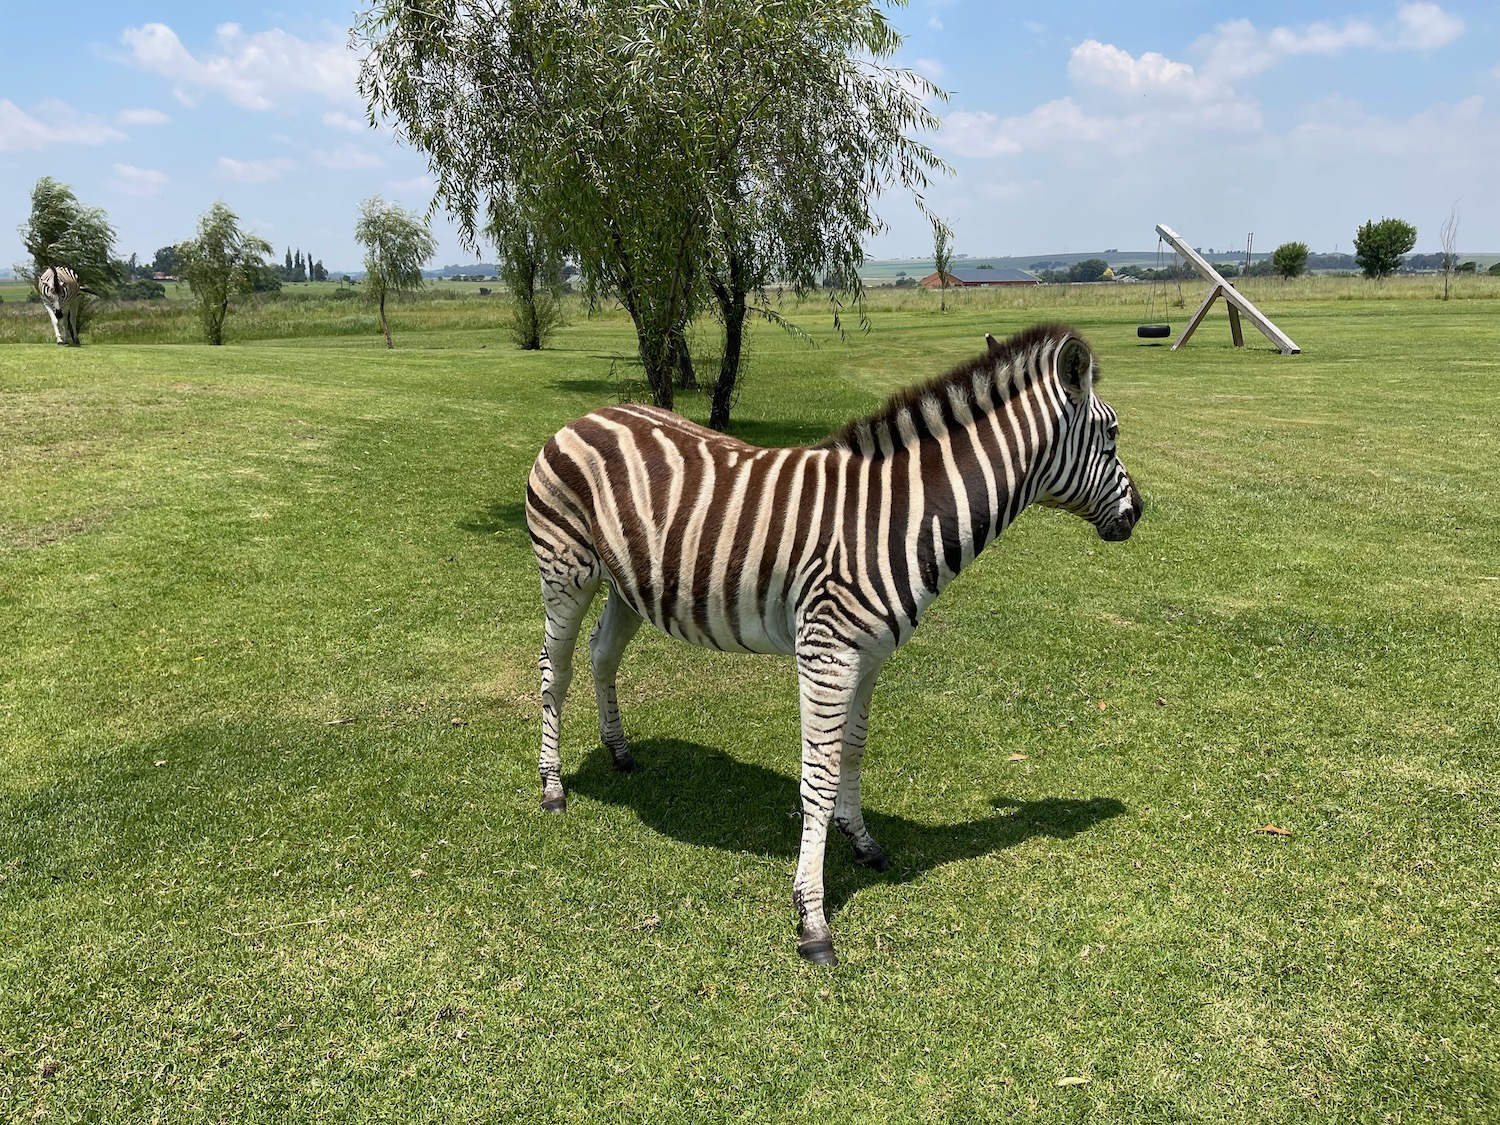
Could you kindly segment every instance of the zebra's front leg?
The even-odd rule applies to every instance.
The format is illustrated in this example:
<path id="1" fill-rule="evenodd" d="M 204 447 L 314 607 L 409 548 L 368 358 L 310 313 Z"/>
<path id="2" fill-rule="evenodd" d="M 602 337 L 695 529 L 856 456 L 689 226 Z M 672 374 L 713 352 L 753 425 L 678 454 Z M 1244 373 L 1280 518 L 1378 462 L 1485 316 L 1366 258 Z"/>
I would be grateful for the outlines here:
<path id="1" fill-rule="evenodd" d="M 858 653 L 818 647 L 807 650 L 799 637 L 798 663 L 803 747 L 801 783 L 802 827 L 798 866 L 794 881 L 794 903 L 799 915 L 799 955 L 818 965 L 836 965 L 837 961 L 824 906 L 824 861 L 828 831 L 839 791 L 845 732 L 861 679 Z"/>
<path id="2" fill-rule="evenodd" d="M 542 582 L 545 617 L 545 638 L 539 661 L 543 715 L 542 743 L 539 758 L 539 771 L 543 787 L 542 809 L 561 814 L 567 805 L 561 778 L 560 740 L 563 709 L 573 676 L 573 653 L 585 614 L 597 588 L 599 575 L 586 573 L 574 576 L 544 576 Z"/>
<path id="3" fill-rule="evenodd" d="M 47 309 L 54 331 L 55 341 L 58 346 L 66 346 L 67 342 L 64 338 L 61 319 L 59 312 L 48 305 Z"/>
<path id="4" fill-rule="evenodd" d="M 590 637 L 589 645 L 598 712 L 601 740 L 611 753 L 615 770 L 627 773 L 638 772 L 639 766 L 627 746 L 618 709 L 616 679 L 623 651 L 644 621 L 611 585 L 604 609 Z"/>
<path id="5" fill-rule="evenodd" d="M 861 803 L 861 765 L 867 738 L 870 702 L 879 669 L 873 669 L 861 679 L 853 701 L 843 740 L 840 772 L 834 814 L 834 822 L 853 847 L 857 864 L 882 872 L 889 868 L 890 862 L 886 852 L 870 835 L 863 819 Z"/>

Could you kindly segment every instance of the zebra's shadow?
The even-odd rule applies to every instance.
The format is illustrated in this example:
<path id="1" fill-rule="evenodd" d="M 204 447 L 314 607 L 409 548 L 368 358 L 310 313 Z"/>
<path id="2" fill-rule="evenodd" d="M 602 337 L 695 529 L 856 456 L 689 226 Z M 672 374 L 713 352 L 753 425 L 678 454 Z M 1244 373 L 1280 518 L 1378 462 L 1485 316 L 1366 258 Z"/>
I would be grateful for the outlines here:
<path id="1" fill-rule="evenodd" d="M 607 752 L 599 746 L 564 784 L 569 791 L 601 802 L 631 807 L 647 827 L 690 845 L 794 859 L 799 850 L 801 825 L 798 778 L 737 760 L 721 751 L 680 739 L 656 738 L 632 742 L 632 749 L 643 770 L 631 776 L 614 772 Z M 991 800 L 997 814 L 955 824 L 931 825 L 865 807 L 865 819 L 872 835 L 886 848 L 893 866 L 880 874 L 853 865 L 853 852 L 833 830 L 824 867 L 829 907 L 837 907 L 859 888 L 883 881 L 906 882 L 942 865 L 994 854 L 1040 836 L 1064 841 L 1127 811 L 1122 801 L 1104 796 L 1085 799 L 1050 797 L 1025 803 L 998 796 Z M 870 789 L 871 772 L 867 769 L 866 790 Z"/>

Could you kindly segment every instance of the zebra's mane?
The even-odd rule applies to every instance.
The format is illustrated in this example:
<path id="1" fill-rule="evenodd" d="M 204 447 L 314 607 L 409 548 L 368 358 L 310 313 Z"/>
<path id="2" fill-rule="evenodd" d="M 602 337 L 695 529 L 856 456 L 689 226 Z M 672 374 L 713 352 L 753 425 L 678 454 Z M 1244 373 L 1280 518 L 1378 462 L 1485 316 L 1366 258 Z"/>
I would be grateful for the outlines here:
<path id="1" fill-rule="evenodd" d="M 975 385 L 982 375 L 992 379 L 991 396 L 994 406 L 1004 404 L 1019 388 L 1014 377 L 1023 366 L 1019 361 L 1041 345 L 1070 337 L 1083 339 L 1078 330 L 1064 324 L 1048 323 L 1027 328 L 944 374 L 894 393 L 870 415 L 853 420 L 818 443 L 813 448 L 841 448 L 867 454 L 877 452 L 880 445 L 875 435 L 885 432 L 890 435 L 892 444 L 898 446 L 903 443 L 895 437 L 897 419 L 904 411 L 917 420 L 924 416 L 923 404 L 932 399 L 946 418 L 951 414 L 951 403 L 955 397 L 972 409 L 976 407 Z"/>

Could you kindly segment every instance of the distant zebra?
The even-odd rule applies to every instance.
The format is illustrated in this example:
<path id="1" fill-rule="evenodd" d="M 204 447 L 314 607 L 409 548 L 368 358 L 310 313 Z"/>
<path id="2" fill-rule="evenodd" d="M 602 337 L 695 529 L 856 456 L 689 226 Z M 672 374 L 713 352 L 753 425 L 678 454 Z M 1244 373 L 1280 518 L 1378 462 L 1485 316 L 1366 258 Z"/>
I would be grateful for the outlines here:
<path id="1" fill-rule="evenodd" d="M 76 273 L 67 267 L 52 266 L 43 270 L 37 279 L 38 292 L 51 318 L 57 345 L 79 345 L 78 309 L 83 292 L 96 295 L 93 290 L 81 285 Z"/>
<path id="2" fill-rule="evenodd" d="M 572 655 L 581 623 L 601 581 L 611 590 L 589 644 L 602 738 L 621 772 L 638 768 L 623 736 L 615 680 L 623 649 L 645 619 L 674 637 L 720 650 L 794 654 L 799 674 L 802 724 L 802 834 L 793 897 L 801 921 L 799 954 L 820 965 L 837 963 L 824 911 L 823 862 L 830 818 L 851 842 L 857 863 L 884 871 L 890 862 L 862 821 L 859 780 L 872 688 L 887 657 L 912 636 L 923 611 L 966 565 L 1034 500 L 1087 518 L 1105 541 L 1125 540 L 1143 511 L 1139 492 L 1116 454 L 1117 415 L 1093 393 L 1095 357 L 1073 328 L 1046 325 L 1023 332 L 942 377 L 894 396 L 875 412 L 809 448 L 759 449 L 651 406 L 621 405 L 603 408 L 565 426 L 543 447 L 529 478 L 526 507 L 545 605 L 545 639 L 541 657 L 543 726 L 540 760 L 544 810 L 565 809 L 559 746 L 562 712 L 573 674 Z"/>

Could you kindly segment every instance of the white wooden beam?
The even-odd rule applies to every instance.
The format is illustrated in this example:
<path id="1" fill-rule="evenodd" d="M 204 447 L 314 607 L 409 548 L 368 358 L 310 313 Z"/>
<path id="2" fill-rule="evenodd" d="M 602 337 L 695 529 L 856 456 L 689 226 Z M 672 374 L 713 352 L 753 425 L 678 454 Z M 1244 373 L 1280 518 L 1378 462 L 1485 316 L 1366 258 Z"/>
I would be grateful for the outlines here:
<path id="1" fill-rule="evenodd" d="M 1223 295 L 1229 311 L 1232 335 L 1235 347 L 1243 347 L 1243 339 L 1239 319 L 1241 313 L 1277 346 L 1281 354 L 1299 354 L 1301 350 L 1293 341 L 1241 294 L 1208 262 L 1173 230 L 1164 224 L 1157 224 L 1156 231 L 1166 241 L 1210 283 L 1211 288 L 1208 295 L 1183 334 L 1173 346 L 1174 351 L 1186 343 L 1216 297 Z"/>

